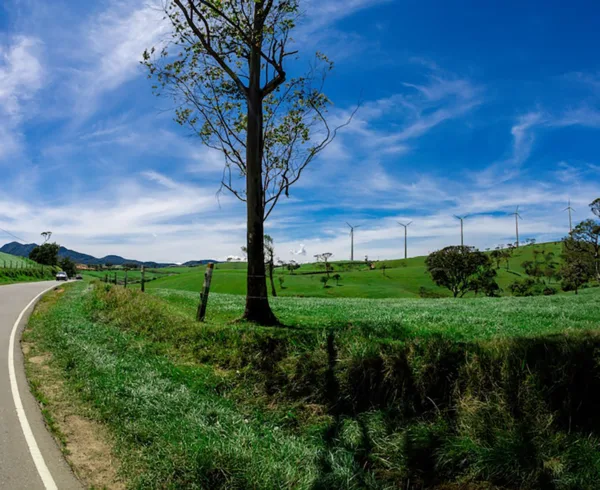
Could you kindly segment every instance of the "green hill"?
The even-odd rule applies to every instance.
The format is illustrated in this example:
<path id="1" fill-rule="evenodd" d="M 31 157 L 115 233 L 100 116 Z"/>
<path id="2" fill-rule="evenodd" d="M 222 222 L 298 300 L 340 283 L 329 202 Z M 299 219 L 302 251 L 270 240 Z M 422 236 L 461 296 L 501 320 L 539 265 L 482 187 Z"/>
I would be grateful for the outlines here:
<path id="1" fill-rule="evenodd" d="M 433 294 L 449 296 L 449 291 L 434 284 L 425 268 L 425 257 L 415 257 L 407 260 L 399 259 L 382 261 L 375 263 L 375 270 L 371 270 L 364 262 L 332 262 L 335 274 L 342 276 L 338 286 L 335 280 L 331 279 L 326 289 L 319 280 L 324 274 L 323 269 L 316 264 L 305 264 L 292 274 L 288 271 L 278 268 L 275 273 L 275 282 L 278 295 L 283 296 L 393 298 L 404 298 L 419 297 L 419 288 L 425 288 Z M 508 271 L 503 263 L 498 271 L 498 282 L 504 290 L 514 281 L 525 276 L 521 263 L 527 260 L 533 260 L 535 250 L 553 252 L 558 260 L 561 252 L 561 243 L 546 243 L 519 248 L 510 260 Z M 224 263 L 216 265 L 211 288 L 214 293 L 246 294 L 246 265 L 238 263 Z M 186 268 L 182 266 L 162 270 L 172 275 L 155 280 L 148 284 L 148 288 L 175 289 L 199 292 L 203 281 L 204 267 Z M 279 278 L 283 280 L 282 286 Z"/>
<path id="2" fill-rule="evenodd" d="M 55 269 L 48 267 L 43 267 L 30 259 L 16 256 L 0 252 L 0 284 L 6 284 L 18 282 L 23 282 L 45 280 L 54 279 Z"/>
<path id="3" fill-rule="evenodd" d="M 0 252 L 0 269 L 7 268 L 26 268 L 30 267 L 39 266 L 35 262 L 27 258 L 10 255 L 6 253 Z"/>

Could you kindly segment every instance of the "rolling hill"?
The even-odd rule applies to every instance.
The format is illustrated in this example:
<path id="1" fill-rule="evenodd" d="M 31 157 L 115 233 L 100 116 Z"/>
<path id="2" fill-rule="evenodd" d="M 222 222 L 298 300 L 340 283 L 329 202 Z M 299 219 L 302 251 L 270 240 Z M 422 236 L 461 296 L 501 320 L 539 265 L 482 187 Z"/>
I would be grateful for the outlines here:
<path id="1" fill-rule="evenodd" d="M 305 264 L 292 274 L 286 270 L 277 267 L 275 274 L 275 283 L 278 296 L 314 297 L 399 298 L 418 298 L 422 287 L 435 296 L 450 296 L 449 291 L 434 284 L 426 270 L 424 257 L 414 257 L 407 260 L 398 259 L 376 262 L 376 269 L 371 270 L 365 263 L 333 262 L 334 272 L 342 276 L 338 283 L 333 279 L 329 280 L 328 287 L 324 288 L 320 278 L 324 275 L 323 269 L 314 264 Z M 517 279 L 526 277 L 521 265 L 524 261 L 533 259 L 534 250 L 553 252 L 558 260 L 561 252 L 561 243 L 547 243 L 521 247 L 510 260 L 508 271 L 503 263 L 498 272 L 497 281 L 506 294 L 508 286 Z M 221 263 L 216 266 L 212 281 L 211 291 L 217 293 L 246 294 L 246 263 Z M 172 267 L 167 269 L 172 274 L 158 279 L 147 285 L 151 289 L 175 289 L 200 292 L 203 280 L 203 268 Z M 551 285 L 559 289 L 558 284 Z"/>

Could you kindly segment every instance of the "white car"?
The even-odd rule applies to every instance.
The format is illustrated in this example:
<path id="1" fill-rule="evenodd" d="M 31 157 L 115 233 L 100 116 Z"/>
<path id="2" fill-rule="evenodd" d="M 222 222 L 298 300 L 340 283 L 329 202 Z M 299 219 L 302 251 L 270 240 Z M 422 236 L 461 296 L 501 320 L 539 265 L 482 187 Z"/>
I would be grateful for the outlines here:
<path id="1" fill-rule="evenodd" d="M 64 272 L 58 272 L 56 275 L 56 280 L 59 281 L 63 281 L 61 280 L 67 281 L 68 279 L 68 277 L 66 273 Z"/>

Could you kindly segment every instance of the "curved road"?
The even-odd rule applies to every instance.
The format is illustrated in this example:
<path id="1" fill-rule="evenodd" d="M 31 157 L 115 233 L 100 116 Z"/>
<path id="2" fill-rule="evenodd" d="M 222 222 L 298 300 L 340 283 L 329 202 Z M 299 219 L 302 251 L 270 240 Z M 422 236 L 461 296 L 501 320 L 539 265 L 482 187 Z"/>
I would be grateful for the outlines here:
<path id="1" fill-rule="evenodd" d="M 13 328 L 22 312 L 37 295 L 59 284 L 54 282 L 41 282 L 0 286 L 0 489 L 22 490 L 82 489 L 82 486 L 71 471 L 56 443 L 46 428 L 38 404 L 31 394 L 24 373 L 23 358 L 19 342 L 22 329 L 32 308 L 28 308 L 20 321 L 14 337 L 14 348 L 11 356 L 9 350 Z M 22 405 L 22 410 L 16 409 Z"/>

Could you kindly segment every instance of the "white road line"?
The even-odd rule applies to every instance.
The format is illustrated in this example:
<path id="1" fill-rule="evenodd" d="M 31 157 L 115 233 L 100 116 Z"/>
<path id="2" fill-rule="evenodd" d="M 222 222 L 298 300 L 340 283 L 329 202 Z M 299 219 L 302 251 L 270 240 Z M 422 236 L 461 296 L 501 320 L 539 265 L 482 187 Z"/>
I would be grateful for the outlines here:
<path id="1" fill-rule="evenodd" d="M 47 490 L 57 490 L 57 486 L 44 460 L 36 441 L 25 413 L 19 391 L 15 373 L 14 358 L 14 346 L 16 334 L 19 325 L 23 317 L 29 308 L 44 294 L 57 286 L 52 286 L 39 294 L 22 310 L 13 327 L 11 334 L 9 343 L 8 364 L 11 389 L 17 413 L 29 450 L 42 481 Z"/>

